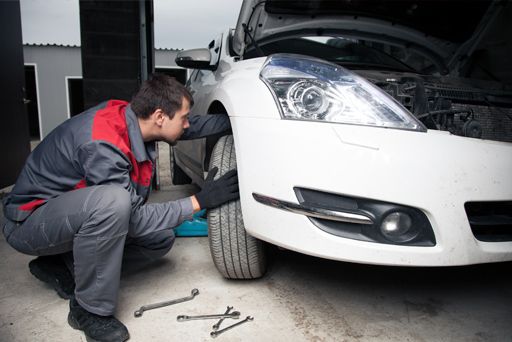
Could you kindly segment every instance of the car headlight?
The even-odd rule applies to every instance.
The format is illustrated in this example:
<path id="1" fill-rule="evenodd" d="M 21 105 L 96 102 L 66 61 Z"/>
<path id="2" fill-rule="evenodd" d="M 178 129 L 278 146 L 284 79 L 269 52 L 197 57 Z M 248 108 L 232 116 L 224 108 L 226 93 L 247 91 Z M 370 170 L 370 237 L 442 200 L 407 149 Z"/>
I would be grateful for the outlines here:
<path id="1" fill-rule="evenodd" d="M 260 78 L 266 83 L 273 94 L 280 109 L 282 117 L 286 119 L 307 120 L 363 125 L 420 131 L 426 131 L 426 127 L 401 105 L 385 92 L 363 78 L 340 66 L 318 59 L 300 55 L 276 54 L 268 58 L 260 73 Z"/>

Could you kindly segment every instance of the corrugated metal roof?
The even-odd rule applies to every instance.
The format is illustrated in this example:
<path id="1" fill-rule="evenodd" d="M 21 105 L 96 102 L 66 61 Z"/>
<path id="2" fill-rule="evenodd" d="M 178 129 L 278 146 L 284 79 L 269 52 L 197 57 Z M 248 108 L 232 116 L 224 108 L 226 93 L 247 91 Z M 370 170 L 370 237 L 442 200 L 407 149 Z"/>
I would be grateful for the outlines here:
<path id="1" fill-rule="evenodd" d="M 44 47 L 63 47 L 78 48 L 82 47 L 79 45 L 71 45 L 65 44 L 47 43 L 45 44 L 41 43 L 26 43 L 22 44 L 25 46 Z M 155 50 L 164 51 L 181 51 L 184 49 L 166 48 L 155 48 Z"/>
<path id="2" fill-rule="evenodd" d="M 168 51 L 183 51 L 184 49 L 167 48 L 155 48 L 155 50 Z"/>
<path id="3" fill-rule="evenodd" d="M 64 44 L 48 43 L 44 44 L 40 43 L 23 43 L 24 46 L 29 46 L 48 47 L 70 47 L 74 48 L 76 47 L 80 48 L 80 45 L 72 45 Z"/>

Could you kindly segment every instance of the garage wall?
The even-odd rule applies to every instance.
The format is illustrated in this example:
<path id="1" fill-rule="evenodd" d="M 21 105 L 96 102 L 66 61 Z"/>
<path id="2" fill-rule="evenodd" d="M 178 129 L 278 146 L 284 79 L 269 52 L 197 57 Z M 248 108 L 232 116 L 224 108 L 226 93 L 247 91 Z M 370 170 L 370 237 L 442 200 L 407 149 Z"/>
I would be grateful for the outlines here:
<path id="1" fill-rule="evenodd" d="M 175 60 L 176 56 L 180 50 L 168 49 L 156 49 L 155 52 L 155 66 L 162 66 L 177 67 Z"/>
<path id="2" fill-rule="evenodd" d="M 68 118 L 68 113 L 66 91 L 67 87 L 66 76 L 82 76 L 80 49 L 79 47 L 29 45 L 25 45 L 23 49 L 24 51 L 24 62 L 36 65 L 37 77 L 36 75 L 39 106 L 40 130 L 43 138 L 57 126 Z"/>
<path id="3" fill-rule="evenodd" d="M 77 46 L 39 45 L 23 45 L 24 57 L 24 64 L 36 65 L 36 86 L 38 94 L 40 130 L 43 138 L 61 123 L 68 118 L 67 87 L 67 78 L 82 77 L 82 71 L 81 48 Z M 161 67 L 177 67 L 174 61 L 179 50 L 169 49 L 157 49 L 155 52 L 155 65 Z"/>

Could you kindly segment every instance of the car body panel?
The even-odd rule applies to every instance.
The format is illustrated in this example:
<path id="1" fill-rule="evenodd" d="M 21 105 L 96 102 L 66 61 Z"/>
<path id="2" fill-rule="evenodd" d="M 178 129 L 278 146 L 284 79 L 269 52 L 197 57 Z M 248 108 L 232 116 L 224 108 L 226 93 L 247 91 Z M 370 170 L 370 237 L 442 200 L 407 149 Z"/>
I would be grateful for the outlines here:
<path id="1" fill-rule="evenodd" d="M 243 215 L 247 231 L 258 238 L 302 253 L 338 260 L 393 265 L 445 266 L 508 260 L 512 259 L 512 242 L 488 243 L 478 241 L 472 234 L 463 204 L 468 201 L 487 201 L 510 200 L 512 196 L 512 180 L 508 175 L 512 174 L 512 144 L 459 137 L 441 132 L 431 131 L 424 133 L 337 124 L 314 123 L 288 120 L 268 120 L 245 118 L 232 118 L 237 155 Z M 312 224 L 306 216 L 293 214 L 258 203 L 251 197 L 254 192 L 293 202 L 298 202 L 294 190 L 296 186 L 351 196 L 368 198 L 413 206 L 423 211 L 431 221 L 438 244 L 433 247 L 394 246 L 343 238 L 326 233 Z"/>
<path id="2" fill-rule="evenodd" d="M 275 111 L 269 113 L 258 109 L 263 100 L 268 107 L 275 106 L 275 102 L 269 94 L 268 89 L 263 82 L 258 82 L 255 87 L 253 80 L 257 77 L 266 58 L 248 60 L 243 63 L 233 63 L 233 58 L 225 55 L 219 62 L 218 67 L 215 73 L 209 70 L 200 70 L 197 75 L 192 75 L 194 80 L 189 87 L 194 97 L 195 103 L 191 110 L 191 115 L 199 115 L 209 113 L 209 107 L 216 101 L 222 104 L 230 116 L 272 117 L 278 119 L 280 115 Z M 173 150 L 175 158 L 180 165 L 196 184 L 202 184 L 203 178 L 203 163 L 205 159 L 205 138 L 197 141 L 180 141 Z M 241 112 L 235 108 L 246 108 Z M 253 96 L 247 96 L 249 91 Z"/>
<path id="3" fill-rule="evenodd" d="M 215 70 L 197 70 L 187 84 L 196 101 L 191 114 L 206 114 L 215 103 L 221 105 L 230 117 L 235 145 L 244 225 L 248 233 L 261 240 L 302 253 L 335 260 L 374 264 L 416 266 L 448 266 L 512 260 L 512 241 L 486 242 L 478 240 L 472 232 L 464 206 L 468 202 L 512 201 L 512 143 L 464 137 L 437 130 L 423 132 L 326 122 L 283 119 L 274 95 L 260 77 L 260 73 L 268 57 L 242 59 L 232 52 L 230 39 L 232 32 L 228 31 L 223 34 Z M 435 246 L 411 246 L 364 241 L 334 235 L 320 229 L 307 216 L 264 205 L 253 198 L 254 193 L 293 203 L 300 202 L 294 189 L 298 187 L 352 197 L 393 203 L 418 209 L 428 218 L 435 235 Z M 421 84 L 430 94 L 444 91 L 460 95 L 462 100 L 467 101 L 466 92 L 476 101 L 491 99 L 490 93 L 503 107 L 510 98 L 510 87 L 495 82 L 474 80 L 468 82 L 461 78 L 443 78 L 439 75 L 424 75 L 370 69 L 353 71 L 376 84 L 387 84 L 390 88 L 402 89 Z M 180 142 L 177 147 L 178 152 L 185 143 L 197 146 L 190 158 L 196 160 L 188 170 L 194 174 L 196 182 L 201 183 L 205 165 L 204 139 L 198 142 Z M 418 33 L 412 31 L 410 38 L 416 37 Z"/>

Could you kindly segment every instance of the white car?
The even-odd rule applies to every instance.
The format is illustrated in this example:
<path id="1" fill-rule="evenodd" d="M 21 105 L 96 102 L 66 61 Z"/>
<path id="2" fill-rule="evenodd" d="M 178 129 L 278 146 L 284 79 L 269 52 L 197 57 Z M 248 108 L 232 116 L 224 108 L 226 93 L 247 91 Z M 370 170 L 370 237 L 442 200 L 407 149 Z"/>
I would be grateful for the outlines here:
<path id="1" fill-rule="evenodd" d="M 173 149 L 175 183 L 191 181 L 201 184 L 207 168 L 220 167 L 220 174 L 237 167 L 240 186 L 240 200 L 208 212 L 210 246 L 215 266 L 226 278 L 258 278 L 266 272 L 265 247 L 268 243 L 301 253 L 334 260 L 383 265 L 436 266 L 464 265 L 512 260 L 512 143 L 498 140 L 511 140 L 510 126 L 500 138 L 482 139 L 493 133 L 486 129 L 495 116 L 511 120 L 512 94 L 510 75 L 501 71 L 507 49 L 506 40 L 492 40 L 488 34 L 503 32 L 512 8 L 504 2 L 468 2 L 462 15 L 458 1 L 426 2 L 290 1 L 244 1 L 236 27 L 211 42 L 208 48 L 181 51 L 175 60 L 178 65 L 194 69 L 187 84 L 196 101 L 191 114 L 228 113 L 232 126 L 232 135 L 211 137 L 198 142 L 181 142 Z M 489 46 L 494 47 L 482 56 L 480 51 Z"/>

